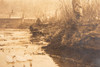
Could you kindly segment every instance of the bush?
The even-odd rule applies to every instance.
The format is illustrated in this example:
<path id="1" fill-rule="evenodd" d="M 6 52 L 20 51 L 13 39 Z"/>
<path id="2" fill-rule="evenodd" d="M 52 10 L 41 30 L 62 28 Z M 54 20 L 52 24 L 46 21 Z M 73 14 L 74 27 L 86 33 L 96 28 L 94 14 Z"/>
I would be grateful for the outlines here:
<path id="1" fill-rule="evenodd" d="M 55 45 L 63 46 L 62 45 L 70 46 L 74 45 L 82 39 L 83 39 L 86 34 L 96 29 L 97 25 L 97 23 L 100 23 L 94 18 L 97 17 L 97 14 L 95 10 L 96 9 L 95 6 L 96 8 L 95 4 L 91 4 L 94 5 L 93 7 L 89 5 L 84 6 L 83 9 L 84 14 L 83 17 L 82 16 L 80 20 L 75 19 L 75 17 L 73 13 L 73 9 L 70 9 L 72 8 L 67 5 L 63 5 L 65 6 L 61 9 L 62 12 L 61 13 L 63 18 L 61 18 L 60 23 L 58 20 L 55 24 L 55 26 L 50 26 L 53 28 L 49 28 L 51 29 L 49 30 L 54 32 L 49 32 L 50 34 L 49 38 L 48 38 L 50 42 L 50 45 L 48 46 L 52 45 L 50 46 Z M 64 2 L 63 4 L 65 4 Z"/>

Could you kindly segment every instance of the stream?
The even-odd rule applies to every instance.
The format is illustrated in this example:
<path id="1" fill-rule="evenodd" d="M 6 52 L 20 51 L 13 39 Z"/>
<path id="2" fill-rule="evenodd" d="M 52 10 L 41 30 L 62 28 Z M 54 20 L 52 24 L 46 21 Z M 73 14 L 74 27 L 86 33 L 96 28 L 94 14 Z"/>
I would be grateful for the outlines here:
<path id="1" fill-rule="evenodd" d="M 56 65 L 52 58 L 41 49 L 42 46 L 44 46 L 41 42 L 39 43 L 35 42 L 31 43 L 30 41 L 30 37 L 31 35 L 29 30 L 27 29 L 20 29 L 22 30 L 18 29 L 0 29 L 0 67 L 58 67 L 57 63 Z"/>

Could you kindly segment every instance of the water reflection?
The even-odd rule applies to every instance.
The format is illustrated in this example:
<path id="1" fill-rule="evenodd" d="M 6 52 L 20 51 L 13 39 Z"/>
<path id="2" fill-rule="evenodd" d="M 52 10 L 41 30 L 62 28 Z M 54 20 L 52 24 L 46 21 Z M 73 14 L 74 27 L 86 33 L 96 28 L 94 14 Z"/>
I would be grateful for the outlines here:
<path id="1" fill-rule="evenodd" d="M 79 48 L 77 49 L 69 47 L 63 46 L 62 47 L 58 48 L 60 47 L 46 48 L 45 52 L 46 50 L 46 53 L 50 55 L 51 58 L 52 56 L 52 58 L 55 62 L 55 63 L 59 65 L 59 67 L 100 67 L 100 50 L 87 49 L 83 48 Z"/>
<path id="2" fill-rule="evenodd" d="M 47 43 L 42 41 L 38 42 L 34 42 L 32 45 L 30 42 L 30 36 L 31 36 L 29 31 L 27 30 L 22 29 L 24 30 L 18 30 L 14 29 L 12 30 L 8 29 L 6 30 L 2 30 L 0 33 L 0 67 L 58 67 L 48 55 L 45 55 L 45 53 L 41 48 L 43 45 L 40 44 L 47 44 Z M 7 56 L 8 58 L 9 61 L 7 61 Z"/>

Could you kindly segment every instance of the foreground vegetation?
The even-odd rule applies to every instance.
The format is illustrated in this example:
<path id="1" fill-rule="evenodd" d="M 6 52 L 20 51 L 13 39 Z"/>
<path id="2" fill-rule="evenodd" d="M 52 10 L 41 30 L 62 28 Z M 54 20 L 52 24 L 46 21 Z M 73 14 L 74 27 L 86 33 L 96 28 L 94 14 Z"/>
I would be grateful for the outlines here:
<path id="1" fill-rule="evenodd" d="M 49 42 L 49 45 L 45 47 L 43 47 L 48 54 L 50 54 L 50 55 L 54 60 L 55 61 L 59 64 L 60 67 L 67 67 L 65 66 L 74 67 L 100 67 L 99 62 L 100 56 L 99 58 L 100 54 L 100 45 L 99 47 L 100 41 L 99 43 L 100 39 L 100 29 L 99 31 L 100 26 L 99 13 L 98 14 L 99 10 L 100 9 L 94 8 L 98 5 L 99 6 L 98 2 L 97 5 L 93 3 L 91 5 L 87 4 L 84 6 L 83 7 L 83 15 L 80 19 L 76 19 L 76 17 L 75 17 L 73 12 L 72 9 L 69 11 L 70 10 L 65 10 L 65 11 L 62 9 L 68 9 L 68 8 L 70 9 L 67 5 L 63 5 L 67 7 L 65 8 L 65 7 L 61 9 L 63 17 L 59 20 L 52 20 L 52 24 L 51 22 L 45 26 L 45 24 L 41 25 L 43 24 L 39 25 L 39 26 L 37 31 L 42 30 L 38 35 L 40 34 L 44 34 L 44 32 L 47 34 L 43 35 L 40 36 L 44 36 L 45 41 Z M 32 27 L 35 28 L 35 26 Z M 32 31 L 34 31 L 33 29 Z M 65 61 L 67 62 L 64 62 Z"/>

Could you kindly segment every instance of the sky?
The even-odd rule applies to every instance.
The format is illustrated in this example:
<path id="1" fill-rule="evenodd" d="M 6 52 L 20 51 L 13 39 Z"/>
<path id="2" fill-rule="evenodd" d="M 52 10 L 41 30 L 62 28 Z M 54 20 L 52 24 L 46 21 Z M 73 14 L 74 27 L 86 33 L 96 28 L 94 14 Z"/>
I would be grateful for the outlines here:
<path id="1" fill-rule="evenodd" d="M 59 7 L 59 2 L 62 3 L 59 1 L 64 1 L 62 0 L 0 0 L 0 15 L 1 19 L 3 17 L 9 17 L 9 13 L 10 15 L 12 11 L 13 14 L 12 15 L 16 17 L 20 17 L 24 12 L 25 17 L 30 17 L 28 18 L 32 17 L 36 17 L 40 15 L 42 16 L 42 15 L 50 12 L 50 15 L 53 11 L 54 13 L 58 8 L 59 10 L 60 5 Z M 65 0 L 65 3 L 70 4 L 71 4 L 71 0 Z M 85 4 L 90 0 L 80 0 Z M 100 3 L 100 0 L 97 0 L 98 2 L 99 1 Z M 91 1 L 97 1 L 95 0 L 94 0 Z M 69 6 L 70 8 L 70 5 Z"/>
<path id="2" fill-rule="evenodd" d="M 0 17 L 4 17 L 2 16 L 6 17 L 4 16 L 9 17 L 9 15 L 12 11 L 14 16 L 20 16 L 24 11 L 25 17 L 33 17 L 40 13 L 42 14 L 44 12 L 52 11 L 57 9 L 57 0 L 0 0 Z"/>

